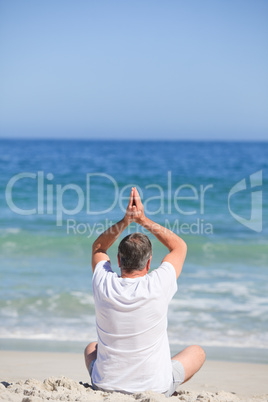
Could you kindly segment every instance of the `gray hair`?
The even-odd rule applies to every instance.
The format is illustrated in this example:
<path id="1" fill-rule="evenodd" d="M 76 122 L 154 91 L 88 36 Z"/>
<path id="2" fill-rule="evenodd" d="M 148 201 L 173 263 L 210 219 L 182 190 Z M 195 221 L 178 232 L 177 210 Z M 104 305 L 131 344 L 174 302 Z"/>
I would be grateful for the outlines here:
<path id="1" fill-rule="evenodd" d="M 120 243 L 118 249 L 118 253 L 120 264 L 122 269 L 129 272 L 136 270 L 140 271 L 144 269 L 149 259 L 152 255 L 152 246 L 148 236 L 140 233 L 134 233 L 125 237 Z"/>

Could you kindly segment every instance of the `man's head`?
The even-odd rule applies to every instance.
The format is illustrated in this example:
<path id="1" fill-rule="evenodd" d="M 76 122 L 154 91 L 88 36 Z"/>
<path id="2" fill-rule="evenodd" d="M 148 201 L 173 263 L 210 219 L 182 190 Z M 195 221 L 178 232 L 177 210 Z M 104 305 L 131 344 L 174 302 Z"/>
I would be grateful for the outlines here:
<path id="1" fill-rule="evenodd" d="M 141 271 L 145 268 L 149 260 L 152 255 L 152 247 L 151 243 L 149 239 L 146 235 L 139 233 L 134 233 L 127 236 L 120 242 L 118 250 L 118 256 L 121 270 L 123 270 L 129 273 L 136 270 Z"/>

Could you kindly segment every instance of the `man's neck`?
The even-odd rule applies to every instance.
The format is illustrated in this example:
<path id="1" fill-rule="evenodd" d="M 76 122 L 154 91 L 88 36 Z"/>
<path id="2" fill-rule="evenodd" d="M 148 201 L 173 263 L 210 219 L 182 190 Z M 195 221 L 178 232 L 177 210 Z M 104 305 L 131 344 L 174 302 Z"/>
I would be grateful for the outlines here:
<path id="1" fill-rule="evenodd" d="M 121 271 L 121 278 L 133 278 L 142 277 L 146 275 L 147 273 L 148 272 L 146 267 L 142 270 L 137 270 L 129 272 L 122 270 Z"/>

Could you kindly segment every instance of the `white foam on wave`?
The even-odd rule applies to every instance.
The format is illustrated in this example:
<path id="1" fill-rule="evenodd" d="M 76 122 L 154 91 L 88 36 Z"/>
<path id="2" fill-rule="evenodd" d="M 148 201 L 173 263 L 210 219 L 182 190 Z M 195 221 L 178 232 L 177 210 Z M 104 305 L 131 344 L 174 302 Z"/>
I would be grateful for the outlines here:
<path id="1" fill-rule="evenodd" d="M 256 347 L 263 348 L 268 347 L 268 333 L 267 329 L 268 315 L 268 298 L 258 294 L 254 288 L 250 289 L 249 283 L 234 283 L 227 281 L 211 285 L 210 283 L 202 284 L 194 283 L 173 298 L 169 308 L 169 337 L 172 344 L 182 344 L 199 343 L 209 346 Z M 6 300 L 0 309 L 0 315 L 2 319 L 2 324 L 0 330 L 0 338 L 48 340 L 54 341 L 86 341 L 96 339 L 95 328 L 94 299 L 91 292 L 79 291 L 56 293 L 52 290 L 47 290 L 42 297 L 38 296 L 24 299 L 22 304 L 18 299 Z"/>
<path id="2" fill-rule="evenodd" d="M 268 304 L 266 304 L 264 298 L 253 297 L 247 299 L 249 300 L 239 302 L 232 300 L 229 298 L 222 298 L 218 299 L 205 297 L 196 297 L 194 298 L 188 297 L 184 299 L 173 299 L 170 304 L 170 314 L 178 315 L 182 311 L 190 311 L 193 315 L 193 312 L 214 312 L 216 317 L 216 313 L 228 314 L 232 313 L 238 316 L 240 313 L 244 313 L 252 317 L 257 317 L 261 315 L 268 315 Z"/>
<path id="3" fill-rule="evenodd" d="M 19 316 L 18 312 L 15 308 L 9 307 L 4 307 L 3 309 L 2 307 L 0 311 L 2 316 L 4 317 L 17 318 Z"/>
<path id="4" fill-rule="evenodd" d="M 16 249 L 17 245 L 15 242 L 8 241 L 3 243 L 2 242 L 1 248 L 3 251 L 12 252 Z"/>
<path id="5" fill-rule="evenodd" d="M 0 230 L 0 234 L 17 234 L 21 232 L 22 230 L 21 228 L 15 227 L 11 227 L 9 228 L 1 228 Z"/>
<path id="6" fill-rule="evenodd" d="M 31 327 L 29 328 L 25 327 L 5 328 L 0 328 L 0 338 L 5 339 L 24 339 L 39 340 L 62 341 L 81 341 L 86 342 L 96 340 L 97 338 L 96 330 L 94 325 L 86 326 L 82 328 L 77 325 L 77 322 L 71 323 L 70 321 L 69 326 L 61 326 L 50 328 Z"/>
<path id="7" fill-rule="evenodd" d="M 169 341 L 171 345 L 199 344 L 206 346 L 230 347 L 261 348 L 268 349 L 268 344 L 267 339 L 257 336 L 239 336 L 235 333 L 226 333 L 224 336 L 221 331 L 215 331 L 211 333 L 201 331 L 191 330 L 188 329 L 186 332 L 169 331 Z M 1 329 L 0 334 L 0 339 L 11 339 L 55 341 L 63 341 L 89 342 L 97 339 L 96 329 L 92 327 L 84 331 L 67 328 L 61 328 L 56 328 L 46 331 L 42 331 L 33 328 L 30 330 L 26 328 L 18 328 L 11 331 L 7 329 Z"/>
<path id="8" fill-rule="evenodd" d="M 70 294 L 75 297 L 76 297 L 78 301 L 82 304 L 85 304 L 94 305 L 94 299 L 93 295 L 88 292 L 88 293 L 81 292 L 77 291 L 72 291 Z"/>
<path id="9" fill-rule="evenodd" d="M 206 326 L 205 328 L 197 325 L 193 326 L 178 325 L 171 328 L 169 328 L 169 340 L 171 344 L 200 344 L 204 346 L 236 347 L 253 348 L 268 348 L 268 339 L 267 334 L 258 332 L 244 331 L 237 329 L 228 328 L 221 327 L 212 327 Z"/>
<path id="10" fill-rule="evenodd" d="M 14 227 L 12 228 L 7 228 L 6 231 L 7 233 L 16 234 L 20 233 L 22 230 L 19 228 Z"/>
<path id="11" fill-rule="evenodd" d="M 207 270 L 201 268 L 195 272 L 185 272 L 184 274 L 186 278 L 206 279 L 217 278 L 240 279 L 244 276 L 243 275 L 239 273 L 226 270 L 219 269 Z"/>
<path id="12" fill-rule="evenodd" d="M 213 284 L 209 283 L 205 283 L 199 284 L 195 283 L 189 285 L 187 290 L 193 292 L 205 294 L 210 294 L 221 295 L 228 294 L 238 297 L 243 296 L 248 297 L 250 294 L 250 287 L 252 287 L 252 282 L 249 281 L 242 283 L 222 281 Z"/>

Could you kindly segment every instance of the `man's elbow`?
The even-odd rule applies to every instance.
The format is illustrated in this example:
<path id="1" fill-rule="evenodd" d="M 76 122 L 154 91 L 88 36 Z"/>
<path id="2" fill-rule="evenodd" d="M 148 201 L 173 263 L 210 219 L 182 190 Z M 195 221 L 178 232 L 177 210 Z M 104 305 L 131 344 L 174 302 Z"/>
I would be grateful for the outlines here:
<path id="1" fill-rule="evenodd" d="M 187 251 L 187 245 L 185 241 L 181 238 L 178 238 L 177 245 L 176 245 L 177 247 L 175 248 L 180 248 L 180 249 L 185 251 L 186 253 Z"/>
<path id="2" fill-rule="evenodd" d="M 95 240 L 92 245 L 92 254 L 94 254 L 99 251 L 100 247 L 100 243 L 96 240 Z"/>
<path id="3" fill-rule="evenodd" d="M 187 246 L 186 242 L 182 239 L 183 244 L 182 242 L 183 246 L 183 248 L 185 252 L 186 255 L 187 251 Z"/>
<path id="4" fill-rule="evenodd" d="M 186 257 L 187 251 L 187 246 L 186 242 L 182 239 L 180 239 L 180 242 L 178 246 L 178 251 L 181 252 L 179 253 L 184 255 L 184 257 Z"/>
<path id="5" fill-rule="evenodd" d="M 92 255 L 93 255 L 99 252 L 106 253 L 107 250 L 103 247 L 103 245 L 97 240 L 99 239 L 95 240 L 92 246 Z"/>

